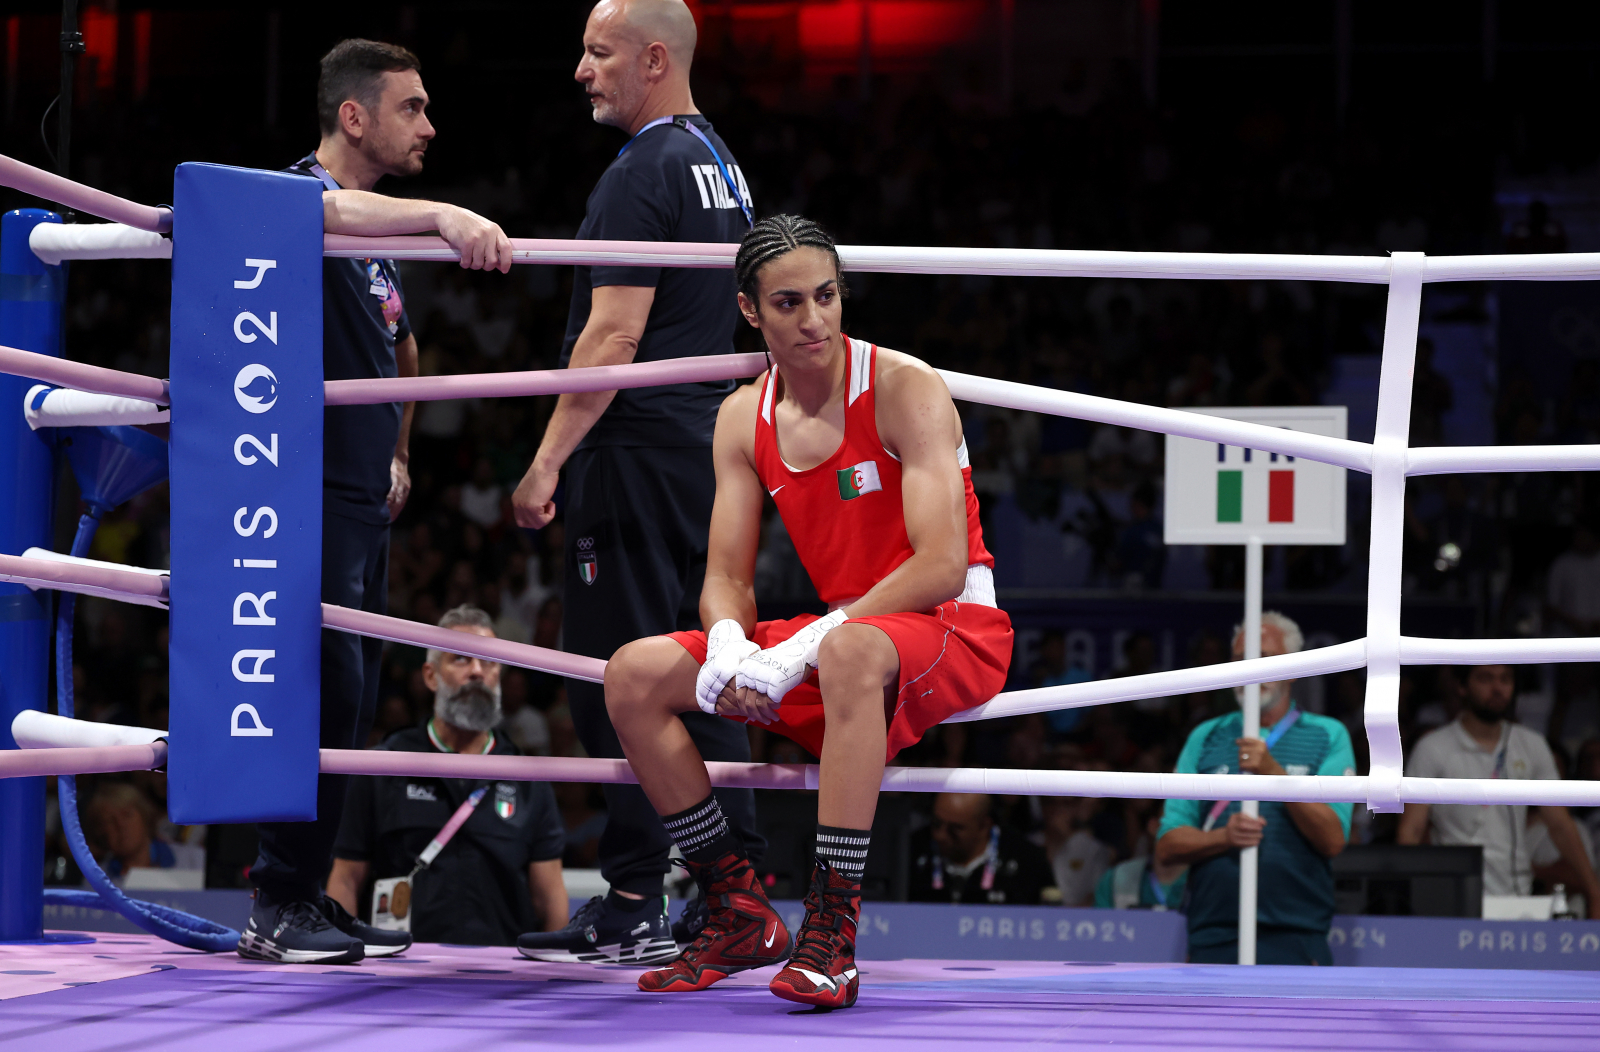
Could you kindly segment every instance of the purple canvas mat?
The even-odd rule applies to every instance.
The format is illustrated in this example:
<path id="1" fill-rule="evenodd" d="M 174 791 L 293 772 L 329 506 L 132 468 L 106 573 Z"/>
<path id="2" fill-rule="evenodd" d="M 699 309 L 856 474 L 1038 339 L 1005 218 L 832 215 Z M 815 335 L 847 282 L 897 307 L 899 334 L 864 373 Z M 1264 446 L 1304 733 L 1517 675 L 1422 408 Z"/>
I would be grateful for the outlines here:
<path id="1" fill-rule="evenodd" d="M 975 970 L 938 982 L 953 966 L 900 962 L 907 974 L 923 973 L 922 981 L 870 980 L 854 1010 L 815 1014 L 746 985 L 723 985 L 698 995 L 646 995 L 621 983 L 556 977 L 536 982 L 506 983 L 483 978 L 389 978 L 358 967 L 307 971 L 169 968 L 135 977 L 20 998 L 0 1004 L 0 1049 L 47 1049 L 51 1052 L 154 1048 L 174 1052 L 278 1052 L 283 1049 L 322 1048 L 350 1052 L 463 1049 L 480 1052 L 548 1047 L 617 1048 L 701 1052 L 816 1043 L 854 1049 L 931 1052 L 1024 1043 L 1158 1050 L 1250 1048 L 1254 1050 L 1348 1049 L 1560 1052 L 1596 1048 L 1600 1005 L 1588 1001 L 1472 1000 L 1472 989 L 1446 1000 L 1191 995 L 1184 993 L 1180 975 L 1157 970 L 1123 972 L 1124 993 L 1080 992 L 1081 977 L 1066 967 L 1058 978 L 986 980 Z M 1241 990 L 1275 986 L 1290 973 L 1317 969 L 1235 969 Z M 1368 980 L 1373 989 L 1405 983 L 1405 974 L 1386 969 Z M 1137 992 L 1143 981 L 1160 977 L 1150 992 Z M 1562 984 L 1577 973 L 1551 973 Z"/>
<path id="2" fill-rule="evenodd" d="M 169 967 L 215 971 L 256 971 L 267 968 L 280 973 L 322 974 L 330 969 L 322 965 L 271 965 L 241 958 L 232 953 L 210 954 L 181 948 L 150 935 L 96 934 L 94 942 L 68 945 L 0 945 L 0 1000 L 101 981 L 129 977 Z M 592 965 L 535 963 L 520 956 L 514 948 L 417 944 L 401 957 L 365 959 L 358 968 L 379 976 L 417 978 L 468 978 L 539 982 L 554 978 L 584 979 L 632 987 L 641 969 L 634 966 L 597 967 Z M 890 981 L 909 981 L 939 976 L 943 967 L 966 969 L 975 965 L 963 960 L 945 961 L 898 961 L 862 965 Z M 1061 965 L 1059 961 L 987 961 L 977 973 L 993 979 L 1053 976 Z M 1103 972 L 1176 967 L 1172 965 L 1090 963 L 1079 968 Z M 771 973 L 764 971 L 733 976 L 726 983 L 764 987 Z"/>
<path id="3" fill-rule="evenodd" d="M 421 945 L 399 958 L 366 961 L 356 967 L 276 966 L 176 949 L 154 937 L 112 935 L 82 946 L 0 946 L 0 1015 L 0 1048 L 69 1052 L 131 1048 L 248 1052 L 320 1046 L 345 1050 L 462 1049 L 479 1052 L 547 1046 L 618 1047 L 706 1052 L 772 1042 L 837 1041 L 851 1048 L 935 1051 L 996 1043 L 1106 1044 L 1149 1049 L 1451 1049 L 1536 1051 L 1597 1048 L 1600 1031 L 1600 978 L 1591 973 L 1140 965 L 1069 962 L 916 961 L 864 962 L 861 1002 L 849 1012 L 818 1015 L 773 997 L 764 988 L 775 967 L 736 976 L 705 993 L 664 997 L 636 991 L 637 967 L 537 964 L 507 948 Z"/>

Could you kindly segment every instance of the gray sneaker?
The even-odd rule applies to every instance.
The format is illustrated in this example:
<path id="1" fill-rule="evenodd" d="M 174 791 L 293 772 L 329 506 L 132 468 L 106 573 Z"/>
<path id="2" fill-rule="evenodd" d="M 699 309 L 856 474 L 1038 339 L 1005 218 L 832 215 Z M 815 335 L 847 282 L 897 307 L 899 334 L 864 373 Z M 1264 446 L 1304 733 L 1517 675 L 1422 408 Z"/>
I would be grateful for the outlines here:
<path id="1" fill-rule="evenodd" d="M 298 900 L 277 903 L 258 889 L 249 920 L 236 948 L 240 957 L 282 963 L 355 964 L 364 958 L 364 947 L 361 940 L 347 935 L 332 924 L 313 902 Z"/>

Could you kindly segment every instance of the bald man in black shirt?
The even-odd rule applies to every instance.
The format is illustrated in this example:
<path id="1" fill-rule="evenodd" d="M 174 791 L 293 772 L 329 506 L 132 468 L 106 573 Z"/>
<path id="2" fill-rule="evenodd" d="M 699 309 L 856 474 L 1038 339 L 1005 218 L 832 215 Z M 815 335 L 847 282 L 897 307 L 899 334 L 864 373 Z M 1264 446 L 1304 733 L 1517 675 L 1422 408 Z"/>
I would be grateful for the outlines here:
<path id="1" fill-rule="evenodd" d="M 566 467 L 564 645 L 571 652 L 605 659 L 636 638 L 697 626 L 714 489 L 711 444 L 717 411 L 732 381 L 562 396 L 532 464 L 512 500 L 519 525 L 538 529 L 554 519 L 558 474 Z M 631 136 L 591 193 L 579 239 L 737 243 L 752 222 L 752 198 L 735 158 L 693 102 L 688 79 L 697 31 L 683 0 L 601 0 L 588 20 L 576 78 L 585 88 L 597 122 L 620 128 Z M 737 314 L 734 283 L 728 269 L 598 267 L 577 267 L 562 363 L 573 368 L 730 353 Z M 599 849 L 601 869 L 612 890 L 583 907 L 565 932 L 528 934 L 518 943 L 523 953 L 538 960 L 661 963 L 677 955 L 661 897 L 670 843 L 657 814 L 636 785 L 607 785 L 608 819 Z M 576 729 L 589 756 L 623 757 L 600 685 L 568 680 L 567 691 Z M 696 712 L 682 716 L 707 760 L 748 761 L 748 740 L 743 726 Z M 754 830 L 754 800 L 750 790 L 717 790 L 718 797 L 757 861 L 766 845 Z"/>

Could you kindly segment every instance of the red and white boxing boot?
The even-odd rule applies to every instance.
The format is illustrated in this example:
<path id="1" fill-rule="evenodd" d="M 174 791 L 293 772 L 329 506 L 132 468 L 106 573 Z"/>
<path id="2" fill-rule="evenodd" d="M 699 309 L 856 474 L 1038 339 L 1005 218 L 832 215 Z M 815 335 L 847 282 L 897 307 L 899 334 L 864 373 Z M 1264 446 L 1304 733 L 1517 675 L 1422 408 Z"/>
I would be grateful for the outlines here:
<path id="1" fill-rule="evenodd" d="M 703 990 L 734 973 L 781 962 L 789 956 L 792 946 L 791 935 L 769 900 L 747 858 L 731 852 L 709 864 L 685 863 L 701 890 L 710 911 L 707 921 L 699 933 L 667 967 L 644 973 L 637 982 L 640 989 L 651 992 L 685 992 Z"/>
<path id="2" fill-rule="evenodd" d="M 770 991 L 783 999 L 827 1009 L 848 1008 L 856 1002 L 859 982 L 854 953 L 860 904 L 860 884 L 845 877 L 824 859 L 817 858 L 806 903 L 807 913 L 797 940 L 797 947 L 788 964 L 769 984 Z"/>

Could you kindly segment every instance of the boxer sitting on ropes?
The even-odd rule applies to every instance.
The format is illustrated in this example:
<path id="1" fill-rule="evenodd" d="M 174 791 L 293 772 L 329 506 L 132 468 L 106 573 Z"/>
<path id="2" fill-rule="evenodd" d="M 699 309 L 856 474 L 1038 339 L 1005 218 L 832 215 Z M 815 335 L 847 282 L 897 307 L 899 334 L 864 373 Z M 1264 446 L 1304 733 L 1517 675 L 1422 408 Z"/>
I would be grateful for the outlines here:
<path id="1" fill-rule="evenodd" d="M 918 359 L 844 336 L 840 327 L 845 290 L 833 241 L 816 223 L 780 215 L 756 223 L 737 251 L 735 273 L 740 311 L 762 333 L 774 364 L 760 382 L 740 388 L 721 405 L 714 436 L 716 491 L 700 614 L 710 630 L 644 638 L 622 647 L 606 666 L 606 703 L 631 766 L 679 847 L 711 910 L 704 930 L 668 967 L 643 974 L 638 985 L 646 991 L 697 991 L 739 971 L 789 961 L 769 986 L 781 998 L 827 1008 L 849 1007 L 856 1000 L 855 931 L 872 822 L 886 761 L 949 716 L 991 698 L 1005 683 L 1013 641 L 1009 618 L 995 606 L 991 557 L 983 542 L 960 418 L 941 377 Z M 821 757 L 817 846 L 804 923 L 793 942 L 714 799 L 705 767 L 678 715 L 696 707 L 783 733 Z M 828 614 L 759 623 L 752 587 L 765 494 L 771 495 Z"/>

